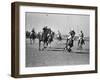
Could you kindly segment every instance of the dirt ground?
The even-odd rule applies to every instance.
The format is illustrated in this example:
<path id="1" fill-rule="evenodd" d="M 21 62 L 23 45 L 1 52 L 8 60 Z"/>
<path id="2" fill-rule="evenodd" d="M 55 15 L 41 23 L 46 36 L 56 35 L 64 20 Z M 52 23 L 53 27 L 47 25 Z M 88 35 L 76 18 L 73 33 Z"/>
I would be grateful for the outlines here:
<path id="1" fill-rule="evenodd" d="M 39 51 L 38 48 L 39 48 L 38 39 L 36 39 L 34 44 L 30 44 L 30 40 L 28 39 L 26 39 L 26 67 L 33 67 L 48 66 L 55 66 L 70 65 L 78 65 L 85 64 L 89 64 L 89 41 L 86 41 L 84 47 L 83 45 L 83 49 L 79 49 L 77 45 L 77 41 L 74 41 L 74 47 L 73 47 L 71 52 L 70 53 L 64 50 L 66 40 L 65 42 L 65 40 L 59 41 L 55 39 L 51 44 L 51 48 L 50 46 L 46 49 L 43 51 Z"/>

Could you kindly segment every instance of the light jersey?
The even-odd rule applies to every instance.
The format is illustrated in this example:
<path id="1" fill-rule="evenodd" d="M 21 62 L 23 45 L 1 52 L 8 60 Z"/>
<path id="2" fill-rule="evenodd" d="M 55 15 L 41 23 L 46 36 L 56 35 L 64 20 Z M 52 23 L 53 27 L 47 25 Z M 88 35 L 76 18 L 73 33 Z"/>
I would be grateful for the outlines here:
<path id="1" fill-rule="evenodd" d="M 68 38 L 69 40 L 71 37 L 71 35 L 69 35 Z"/>
<path id="2" fill-rule="evenodd" d="M 33 32 L 31 30 L 30 34 L 31 36 Z"/>
<path id="3" fill-rule="evenodd" d="M 79 33 L 79 41 L 81 38 L 82 40 L 84 36 L 82 32 L 80 35 Z"/>

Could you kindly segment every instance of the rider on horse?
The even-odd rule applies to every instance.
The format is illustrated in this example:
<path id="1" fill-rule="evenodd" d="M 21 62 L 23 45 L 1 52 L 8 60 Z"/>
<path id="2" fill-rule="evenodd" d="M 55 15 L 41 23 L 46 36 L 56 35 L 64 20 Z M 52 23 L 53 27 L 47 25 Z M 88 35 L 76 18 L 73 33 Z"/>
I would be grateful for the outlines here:
<path id="1" fill-rule="evenodd" d="M 43 29 L 43 32 L 48 31 L 46 30 L 48 29 L 46 25 Z"/>
<path id="2" fill-rule="evenodd" d="M 79 36 L 78 47 L 80 42 L 81 42 L 81 44 L 85 44 L 84 39 L 84 35 L 82 30 L 81 29 Z M 82 39 L 82 42 L 81 41 Z"/>
<path id="3" fill-rule="evenodd" d="M 34 27 L 30 33 L 30 36 L 31 38 L 36 37 L 36 34 L 34 29 Z"/>
<path id="4" fill-rule="evenodd" d="M 79 36 L 79 39 L 83 39 L 84 35 L 81 29 Z"/>
<path id="5" fill-rule="evenodd" d="M 50 42 L 53 41 L 53 33 L 51 29 L 52 28 L 48 28 L 46 25 L 44 28 L 43 26 L 43 31 L 40 35 L 40 33 L 38 34 L 39 38 L 39 51 L 41 46 L 41 40 L 43 43 L 44 48 L 42 49 L 47 48 L 48 44 L 52 43 Z"/>
<path id="6" fill-rule="evenodd" d="M 32 41 L 34 44 L 34 40 L 35 40 L 37 36 L 36 37 L 36 33 L 34 29 L 34 27 L 30 33 L 30 41 L 32 45 Z"/>
<path id="7" fill-rule="evenodd" d="M 75 31 L 73 29 L 68 33 L 70 34 L 68 38 L 67 39 L 67 43 L 69 39 L 70 40 L 71 38 L 72 42 L 72 45 L 70 46 L 73 46 L 73 42 L 75 35 Z"/>
<path id="8" fill-rule="evenodd" d="M 75 31 L 73 29 L 69 32 L 70 36 L 72 36 L 73 39 L 75 35 Z"/>
<path id="9" fill-rule="evenodd" d="M 57 38 L 58 40 L 62 40 L 61 34 L 59 30 L 58 31 Z"/>
<path id="10" fill-rule="evenodd" d="M 71 34 L 67 37 L 65 49 L 69 51 L 70 52 L 71 51 L 71 47 L 73 47 L 73 43 L 75 35 L 75 31 L 73 29 L 68 33 Z"/>
<path id="11" fill-rule="evenodd" d="M 43 40 L 46 40 L 47 38 L 48 29 L 46 25 L 43 29 L 43 33 L 42 36 Z"/>

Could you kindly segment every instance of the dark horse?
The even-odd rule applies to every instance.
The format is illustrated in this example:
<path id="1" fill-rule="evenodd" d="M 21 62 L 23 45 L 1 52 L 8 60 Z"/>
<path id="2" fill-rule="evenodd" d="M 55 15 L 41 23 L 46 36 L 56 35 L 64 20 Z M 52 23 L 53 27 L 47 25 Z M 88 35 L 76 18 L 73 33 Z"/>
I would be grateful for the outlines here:
<path id="1" fill-rule="evenodd" d="M 48 44 L 50 44 L 53 40 L 53 36 L 54 32 L 53 34 L 50 29 L 46 29 L 42 32 L 40 32 L 38 33 L 39 43 L 39 50 L 41 50 L 41 46 L 41 42 L 43 42 L 43 49 L 42 49 L 43 51 L 46 47 L 47 49 Z"/>
<path id="2" fill-rule="evenodd" d="M 73 47 L 73 45 L 75 33 L 76 32 L 72 31 L 71 30 L 70 35 L 71 36 L 67 37 L 65 49 L 66 50 L 69 52 L 70 52 L 72 47 Z"/>
<path id="3" fill-rule="evenodd" d="M 68 39 L 67 37 L 65 49 L 69 52 L 71 51 L 71 47 L 73 47 L 73 38 L 72 37 Z"/>
<path id="4" fill-rule="evenodd" d="M 30 33 L 30 38 L 29 36 L 30 40 L 30 44 L 32 44 L 33 42 L 33 45 L 36 38 L 36 34 L 34 30 L 33 29 Z"/>

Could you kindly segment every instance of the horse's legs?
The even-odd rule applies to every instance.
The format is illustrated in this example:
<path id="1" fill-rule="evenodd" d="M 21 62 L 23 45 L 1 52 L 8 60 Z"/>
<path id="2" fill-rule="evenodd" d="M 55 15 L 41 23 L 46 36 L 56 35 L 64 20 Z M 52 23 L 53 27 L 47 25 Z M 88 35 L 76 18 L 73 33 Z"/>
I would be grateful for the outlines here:
<path id="1" fill-rule="evenodd" d="M 50 45 L 50 49 L 51 47 L 51 41 L 49 45 Z"/>
<path id="2" fill-rule="evenodd" d="M 35 43 L 35 39 L 33 39 L 33 45 Z"/>
<path id="3" fill-rule="evenodd" d="M 35 40 L 34 39 L 30 39 L 30 44 L 34 44 L 35 42 Z"/>
<path id="4" fill-rule="evenodd" d="M 48 46 L 49 42 L 47 40 L 46 44 L 46 48 Z"/>
<path id="5" fill-rule="evenodd" d="M 82 44 L 80 42 L 80 47 L 82 50 Z"/>
<path id="6" fill-rule="evenodd" d="M 39 39 L 39 52 L 41 49 L 41 41 Z"/>
<path id="7" fill-rule="evenodd" d="M 46 48 L 47 47 L 47 43 L 45 41 L 44 43 L 44 48 Z"/>
<path id="8" fill-rule="evenodd" d="M 45 42 L 43 42 L 43 46 L 42 50 L 44 50 L 45 46 Z"/>
<path id="9" fill-rule="evenodd" d="M 79 39 L 78 42 L 78 46 L 79 48 L 80 41 Z"/>
<path id="10" fill-rule="evenodd" d="M 80 46 L 82 50 L 82 48 L 83 43 L 81 39 L 81 46 Z"/>
<path id="11" fill-rule="evenodd" d="M 46 42 L 46 46 L 51 47 L 51 41 L 49 40 Z"/>
<path id="12" fill-rule="evenodd" d="M 68 39 L 66 39 L 66 44 L 64 50 L 67 50 L 67 47 Z"/>
<path id="13" fill-rule="evenodd" d="M 46 47 L 47 48 L 48 43 L 44 41 L 43 45 L 43 49 L 42 49 L 43 51 Z"/>
<path id="14" fill-rule="evenodd" d="M 82 44 L 83 46 L 82 40 L 79 40 L 78 45 L 81 50 L 82 48 Z"/>
<path id="15" fill-rule="evenodd" d="M 32 41 L 30 37 L 30 44 L 32 44 Z"/>

